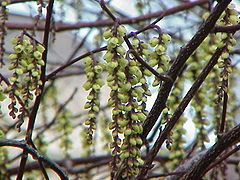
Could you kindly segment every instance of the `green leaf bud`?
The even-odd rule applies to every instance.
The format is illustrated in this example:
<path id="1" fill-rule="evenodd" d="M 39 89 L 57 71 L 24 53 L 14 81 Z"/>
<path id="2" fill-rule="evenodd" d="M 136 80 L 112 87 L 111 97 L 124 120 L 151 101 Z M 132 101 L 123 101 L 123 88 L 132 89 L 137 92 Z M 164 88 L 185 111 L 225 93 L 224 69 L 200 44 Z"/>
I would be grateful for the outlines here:
<path id="1" fill-rule="evenodd" d="M 100 110 L 98 106 L 94 105 L 92 109 L 94 111 L 98 113 Z"/>
<path id="2" fill-rule="evenodd" d="M 131 83 L 129 82 L 128 81 L 125 85 L 123 82 L 122 88 L 124 92 L 126 92 L 130 90 L 131 88 Z"/>
<path id="3" fill-rule="evenodd" d="M 23 80 L 26 82 L 29 82 L 30 81 L 30 77 L 29 76 L 25 76 Z"/>
<path id="4" fill-rule="evenodd" d="M 108 47 L 114 48 L 114 46 L 115 48 L 118 43 L 119 42 L 117 37 L 113 37 L 109 39 L 111 40 L 108 41 Z"/>
<path id="5" fill-rule="evenodd" d="M 131 137 L 129 141 L 129 142 L 132 146 L 136 146 L 137 145 L 137 141 L 136 141 L 135 137 Z"/>
<path id="6" fill-rule="evenodd" d="M 137 145 L 142 145 L 143 143 L 142 139 L 140 138 L 142 137 L 138 137 L 134 140 L 136 140 Z"/>
<path id="7" fill-rule="evenodd" d="M 131 104 L 127 104 L 124 108 L 124 110 L 127 112 L 129 112 L 133 109 L 132 108 Z"/>
<path id="8" fill-rule="evenodd" d="M 151 53 L 151 51 L 147 49 L 143 49 L 142 51 L 143 55 L 147 56 L 145 57 L 150 57 Z"/>
<path id="9" fill-rule="evenodd" d="M 118 93 L 117 96 L 123 103 L 127 103 L 129 98 L 128 97 L 127 95 L 120 93 Z"/>
<path id="10" fill-rule="evenodd" d="M 156 53 L 159 55 L 166 51 L 166 49 L 167 49 L 165 45 L 159 44 L 155 49 Z"/>
<path id="11" fill-rule="evenodd" d="M 122 127 L 125 127 L 128 123 L 128 121 L 122 118 L 119 118 L 117 121 L 118 125 Z"/>
<path id="12" fill-rule="evenodd" d="M 12 45 L 17 45 L 20 39 L 21 38 L 15 37 L 14 38 L 13 37 L 11 41 Z"/>
<path id="13" fill-rule="evenodd" d="M 38 52 L 43 53 L 45 51 L 45 47 L 40 44 L 39 43 L 36 47 L 37 51 L 40 51 Z"/>
<path id="14" fill-rule="evenodd" d="M 38 60 L 37 63 L 38 64 L 42 66 L 46 63 L 42 60 Z"/>
<path id="15" fill-rule="evenodd" d="M 222 53 L 221 58 L 225 59 L 229 57 L 229 53 L 225 51 L 225 52 Z"/>
<path id="16" fill-rule="evenodd" d="M 228 34 L 226 33 L 222 33 L 221 38 L 223 40 L 227 38 L 228 36 Z"/>
<path id="17" fill-rule="evenodd" d="M 139 81 L 137 78 L 132 78 L 130 81 L 132 85 L 135 85 L 140 82 Z"/>
<path id="18" fill-rule="evenodd" d="M 119 65 L 123 68 L 125 68 L 128 64 L 129 63 L 127 59 L 123 58 L 119 58 Z"/>
<path id="19" fill-rule="evenodd" d="M 12 84 L 13 83 L 18 80 L 17 79 L 17 78 L 13 76 L 12 77 L 11 76 L 9 80 Z"/>
<path id="20" fill-rule="evenodd" d="M 114 129 L 116 125 L 115 122 L 110 122 L 109 125 L 109 130 L 113 130 Z"/>
<path id="21" fill-rule="evenodd" d="M 132 43 L 133 48 L 134 47 L 137 47 L 138 46 L 140 42 L 139 39 L 135 38 L 134 38 L 131 43 Z"/>
<path id="22" fill-rule="evenodd" d="M 116 38 L 118 39 L 118 43 L 119 45 L 123 43 L 124 41 L 123 37 L 119 36 Z"/>
<path id="23" fill-rule="evenodd" d="M 89 112 L 88 115 L 89 120 L 90 119 L 95 118 L 96 115 L 92 112 Z"/>
<path id="24" fill-rule="evenodd" d="M 138 121 L 138 115 L 136 113 L 132 113 L 131 115 L 131 119 L 134 121 Z"/>
<path id="25" fill-rule="evenodd" d="M 92 87 L 92 83 L 90 81 L 86 81 L 83 86 L 83 88 L 87 91 Z"/>
<path id="26" fill-rule="evenodd" d="M 129 68 L 129 72 L 134 75 L 136 74 L 139 69 L 137 66 L 130 66 Z"/>
<path id="27" fill-rule="evenodd" d="M 100 90 L 101 86 L 98 84 L 93 84 L 92 88 L 97 92 Z"/>
<path id="28" fill-rule="evenodd" d="M 100 73 L 104 70 L 103 69 L 101 65 L 98 65 L 94 66 L 94 69 L 96 73 Z"/>
<path id="29" fill-rule="evenodd" d="M 94 99 L 94 95 L 93 94 L 89 94 L 87 97 L 87 101 L 88 100 L 90 101 Z"/>
<path id="30" fill-rule="evenodd" d="M 39 86 L 43 85 L 43 82 L 40 80 L 39 79 L 37 83 Z"/>
<path id="31" fill-rule="evenodd" d="M 152 72 L 147 69 L 144 69 L 143 73 L 145 74 L 143 75 L 150 76 L 152 75 Z"/>
<path id="32" fill-rule="evenodd" d="M 39 74 L 39 72 L 37 71 L 32 71 L 32 73 L 31 73 L 33 77 L 37 77 Z"/>
<path id="33" fill-rule="evenodd" d="M 161 82 L 157 79 L 155 79 L 152 85 L 154 87 L 158 86 L 160 83 Z"/>
<path id="34" fill-rule="evenodd" d="M 85 125 L 88 126 L 92 123 L 91 122 L 89 119 L 85 121 Z"/>
<path id="35" fill-rule="evenodd" d="M 138 119 L 141 121 L 144 121 L 146 117 L 145 116 L 143 113 L 140 112 L 136 115 L 138 115 Z"/>
<path id="36" fill-rule="evenodd" d="M 130 154 L 129 151 L 125 151 L 120 154 L 120 159 L 124 160 L 124 159 L 128 158 Z"/>
<path id="37" fill-rule="evenodd" d="M 170 57 L 168 55 L 164 54 L 163 53 L 160 57 L 160 58 L 164 63 L 170 61 Z"/>
<path id="38" fill-rule="evenodd" d="M 137 133 L 139 133 L 140 130 L 139 125 L 140 124 L 132 124 L 132 126 L 133 130 Z"/>
<path id="39" fill-rule="evenodd" d="M 121 79 L 119 80 L 124 81 L 126 78 L 126 76 L 124 72 L 120 71 L 117 72 L 118 79 Z"/>
<path id="40" fill-rule="evenodd" d="M 159 39 L 155 37 L 149 40 L 149 42 L 150 46 L 153 47 L 154 47 L 159 43 Z"/>
<path id="41" fill-rule="evenodd" d="M 103 35 L 104 39 L 108 39 L 112 36 L 113 36 L 111 29 L 107 29 L 109 30 L 105 30 L 103 33 Z"/>
<path id="42" fill-rule="evenodd" d="M 8 57 L 8 58 L 9 61 L 13 61 L 17 59 L 18 57 L 18 55 L 16 54 L 10 54 Z"/>
<path id="43" fill-rule="evenodd" d="M 127 31 L 125 27 L 121 25 L 117 27 L 117 31 L 120 36 L 125 36 Z"/>
<path id="44" fill-rule="evenodd" d="M 23 70 L 19 68 L 16 68 L 15 71 L 17 75 L 22 75 L 23 74 Z"/>
<path id="45" fill-rule="evenodd" d="M 2 100 L 6 99 L 6 97 L 1 91 L 0 94 L 0 101 L 4 101 Z"/>
<path id="46" fill-rule="evenodd" d="M 96 78 L 96 82 L 101 88 L 104 84 L 104 81 L 102 79 L 98 78 L 97 80 Z"/>
<path id="47" fill-rule="evenodd" d="M 106 68 L 114 69 L 115 68 L 118 66 L 118 62 L 116 61 L 112 61 L 108 63 L 107 64 Z"/>
<path id="48" fill-rule="evenodd" d="M 146 90 L 148 91 L 145 91 L 145 93 L 147 96 L 151 96 L 152 95 L 150 90 Z"/>
<path id="49" fill-rule="evenodd" d="M 16 66 L 16 63 L 11 63 L 8 67 L 9 70 L 14 70 L 12 69 L 16 68 L 17 64 Z"/>
<path id="50" fill-rule="evenodd" d="M 137 64 L 137 62 L 133 60 L 130 60 L 129 62 L 130 66 L 136 66 Z"/>
<path id="51" fill-rule="evenodd" d="M 35 66 L 33 65 L 35 64 L 30 63 L 32 64 L 28 64 L 27 66 L 27 70 L 33 70 Z"/>
<path id="52" fill-rule="evenodd" d="M 158 60 L 156 59 L 152 59 L 148 62 L 149 66 L 153 67 L 157 65 L 158 64 Z"/>
<path id="53" fill-rule="evenodd" d="M 23 46 L 19 44 L 19 45 L 14 46 L 13 50 L 17 53 L 21 53 L 23 51 L 24 47 Z"/>
<path id="54" fill-rule="evenodd" d="M 109 82 L 113 81 L 115 77 L 113 75 L 109 75 L 107 78 L 107 82 Z"/>
<path id="55" fill-rule="evenodd" d="M 124 135 L 127 136 L 131 135 L 132 131 L 130 128 L 126 128 L 124 131 Z"/>
<path id="56" fill-rule="evenodd" d="M 92 58 L 88 56 L 89 57 L 85 57 L 83 60 L 85 65 L 87 66 L 91 64 L 93 60 L 92 59 Z"/>
<path id="57" fill-rule="evenodd" d="M 117 52 L 122 56 L 126 54 L 126 51 L 122 46 L 118 46 L 116 49 Z"/>
<path id="58" fill-rule="evenodd" d="M 232 25 L 238 24 L 239 20 L 238 16 L 234 15 L 230 15 L 229 18 L 230 23 L 234 24 Z"/>
<path id="59" fill-rule="evenodd" d="M 95 75 L 94 72 L 87 72 L 86 74 L 88 79 L 92 79 L 94 76 Z"/>
<path id="60" fill-rule="evenodd" d="M 168 34 L 162 34 L 162 36 L 161 37 L 164 43 L 169 43 L 171 40 L 171 36 Z"/>
<path id="61" fill-rule="evenodd" d="M 33 50 L 33 45 L 29 45 L 25 47 L 24 51 L 26 54 L 30 54 Z"/>

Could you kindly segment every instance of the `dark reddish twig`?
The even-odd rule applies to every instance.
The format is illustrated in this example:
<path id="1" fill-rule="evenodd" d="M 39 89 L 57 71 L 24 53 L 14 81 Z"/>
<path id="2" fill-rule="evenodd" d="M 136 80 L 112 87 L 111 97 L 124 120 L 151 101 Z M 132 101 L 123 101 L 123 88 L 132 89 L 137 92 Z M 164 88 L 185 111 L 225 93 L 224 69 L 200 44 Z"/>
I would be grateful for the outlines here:
<path id="1" fill-rule="evenodd" d="M 47 59 L 48 47 L 48 43 L 50 31 L 50 27 L 52 14 L 53 8 L 54 0 L 50 0 L 48 5 L 47 7 L 47 11 L 45 27 L 43 42 L 43 46 L 45 47 L 45 51 L 43 53 L 43 60 L 45 63 L 46 64 L 41 67 L 41 73 L 40 80 L 42 81 L 42 85 L 39 88 L 41 91 L 40 95 L 36 97 L 36 98 L 32 111 L 31 111 L 28 123 L 26 136 L 25 138 L 27 143 L 33 145 L 31 146 L 35 147 L 32 141 L 32 135 L 36 119 L 36 117 L 39 107 L 42 96 L 43 91 L 45 83 L 45 76 Z M 21 180 L 22 179 L 26 163 L 28 157 L 28 153 L 24 148 L 23 154 L 21 159 L 18 173 L 17 178 L 17 180 Z M 41 161 L 39 159 L 39 164 L 45 178 L 47 178 L 47 174 Z"/>
<path id="2" fill-rule="evenodd" d="M 209 166 L 204 173 L 205 174 L 210 170 L 215 167 L 223 161 L 227 159 L 227 158 L 235 153 L 240 150 L 240 145 L 238 145 L 238 146 L 234 148 L 234 149 L 229 152 L 225 154 L 220 158 L 209 165 Z"/>
<path id="3" fill-rule="evenodd" d="M 224 91 L 223 104 L 222 112 L 221 117 L 220 128 L 219 130 L 220 136 L 223 132 L 224 134 L 224 129 L 226 120 L 227 110 L 228 96 L 227 92 Z"/>
<path id="4" fill-rule="evenodd" d="M 212 32 L 216 33 L 217 32 L 223 32 L 230 33 L 234 33 L 239 30 L 240 30 L 240 24 L 236 24 L 238 25 L 224 26 L 215 26 L 212 30 Z"/>
<path id="5" fill-rule="evenodd" d="M 22 140 L 21 141 L 15 140 L 4 139 L 0 139 L 0 147 L 3 146 L 8 146 L 15 147 L 23 149 L 29 153 L 35 158 L 33 159 L 37 159 L 47 164 L 48 166 L 49 167 L 55 171 L 61 179 L 66 180 L 68 179 L 67 175 L 64 172 L 58 165 L 46 157 L 39 154 L 39 152 L 35 149 L 28 145 L 26 141 Z"/>
<path id="6" fill-rule="evenodd" d="M 134 49 L 128 39 L 129 38 L 124 37 L 124 39 L 127 45 L 131 51 L 131 52 L 137 60 L 139 62 L 146 68 L 151 72 L 157 77 L 161 80 L 164 81 L 172 81 L 170 77 L 166 76 L 164 76 L 160 74 L 157 72 L 144 61 Z"/>
<path id="7" fill-rule="evenodd" d="M 169 76 L 172 78 L 173 82 L 164 82 L 159 90 L 159 92 L 156 100 L 152 108 L 143 125 L 143 128 L 142 139 L 145 139 L 155 124 L 163 109 L 165 108 L 167 99 L 175 80 L 180 72 L 185 63 L 190 56 L 198 47 L 211 31 L 219 17 L 224 10 L 231 1 L 232 0 L 228 0 L 226 1 L 221 1 L 221 3 L 218 3 L 206 21 L 205 20 L 199 29 L 194 36 L 188 43 L 185 47 L 181 48 L 181 49 L 176 59 L 170 69 L 168 73 L 168 77 Z"/>
<path id="8" fill-rule="evenodd" d="M 109 15 L 114 22 L 118 21 L 117 20 L 117 19 L 112 13 L 106 6 L 104 0 L 100 0 L 100 4 L 102 9 Z"/>
<path id="9" fill-rule="evenodd" d="M 178 6 L 163 11 L 159 11 L 132 18 L 125 18 L 119 19 L 119 24 L 132 24 L 147 20 L 148 19 L 155 18 L 163 15 L 166 16 L 185 10 L 191 9 L 192 7 L 202 5 L 208 2 L 208 0 L 199 0 L 192 2 L 184 3 Z M 110 26 L 114 25 L 115 22 L 111 20 L 97 20 L 99 21 L 89 22 L 81 22 L 73 24 L 68 24 L 56 23 L 56 32 L 67 30 L 79 29 L 85 27 L 90 27 L 88 28 L 95 27 L 101 27 Z M 13 23 L 6 22 L 6 25 L 8 29 L 24 29 L 29 30 L 34 28 L 33 24 Z M 45 28 L 43 24 L 39 25 L 37 25 L 36 30 L 44 30 L 44 28 Z"/>
<path id="10" fill-rule="evenodd" d="M 149 167 L 150 167 L 152 163 L 154 158 L 157 154 L 159 150 L 169 134 L 180 117 L 191 100 L 196 93 L 207 76 L 217 62 L 218 59 L 221 55 L 225 47 L 224 48 L 218 49 L 216 51 L 213 55 L 209 62 L 202 71 L 200 75 L 197 78 L 194 83 L 181 102 L 167 124 L 164 129 L 159 135 L 153 147 L 148 154 L 148 157 L 145 162 L 144 166 Z M 139 180 L 143 178 L 147 174 L 148 170 L 147 168 L 144 168 L 138 177 Z"/>
<path id="11" fill-rule="evenodd" d="M 182 180 L 199 180 L 205 173 L 208 168 L 209 164 L 213 162 L 223 151 L 230 147 L 234 144 L 240 141 L 240 124 L 239 124 L 226 133 L 221 136 L 218 140 L 206 153 L 198 162 L 194 164 L 192 168 L 180 179 Z"/>

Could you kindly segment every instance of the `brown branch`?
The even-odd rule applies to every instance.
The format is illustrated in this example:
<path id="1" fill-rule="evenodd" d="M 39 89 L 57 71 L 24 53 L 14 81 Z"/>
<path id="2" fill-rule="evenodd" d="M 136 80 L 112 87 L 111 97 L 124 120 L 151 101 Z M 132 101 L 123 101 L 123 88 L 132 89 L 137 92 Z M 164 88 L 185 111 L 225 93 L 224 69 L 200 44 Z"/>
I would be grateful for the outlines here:
<path id="1" fill-rule="evenodd" d="M 179 73 L 187 60 L 203 41 L 211 31 L 222 12 L 224 11 L 227 6 L 231 1 L 232 0 L 226 0 L 219 3 L 218 3 L 206 21 L 205 20 L 199 29 L 194 36 L 188 43 L 185 47 L 181 48 L 181 49 L 176 59 L 167 74 L 174 81 L 172 82 L 164 82 L 160 89 L 156 100 L 152 108 L 143 125 L 143 128 L 142 139 L 145 139 L 152 128 L 155 124 L 162 111 L 165 107 L 166 106 L 166 102 L 172 87 Z"/>
<path id="2" fill-rule="evenodd" d="M 180 179 L 182 180 L 199 180 L 205 173 L 210 163 L 214 161 L 223 151 L 230 147 L 234 144 L 240 141 L 240 124 L 239 124 L 236 126 L 228 132 L 221 136 L 218 140 L 206 153 L 187 173 Z"/>
<path id="3" fill-rule="evenodd" d="M 239 30 L 240 30 L 240 24 L 236 24 L 238 25 L 224 26 L 215 26 L 212 31 L 212 32 L 217 33 L 215 32 L 220 32 L 233 33 Z"/>
<path id="4" fill-rule="evenodd" d="M 102 155 L 100 156 L 90 156 L 77 158 L 71 159 L 66 159 L 56 160 L 53 162 L 59 165 L 59 166 L 64 167 L 67 169 L 68 164 L 71 164 L 72 166 L 72 167 L 81 165 L 85 166 L 85 164 L 96 164 L 99 162 L 106 161 L 110 162 L 112 160 L 112 156 L 110 155 Z M 35 161 L 27 164 L 25 170 L 26 171 L 38 170 L 38 163 Z M 168 156 L 158 156 L 156 157 L 155 157 L 154 161 L 163 162 L 161 163 L 166 162 L 170 160 Z M 7 169 L 7 173 L 10 175 L 15 175 L 17 172 L 19 167 L 18 166 L 16 167 L 10 167 Z M 73 174 L 74 174 L 74 172 L 70 170 L 67 170 L 68 173 Z M 141 158 L 146 159 L 146 155 Z M 47 165 L 46 163 L 46 167 L 50 167 Z"/>
<path id="5" fill-rule="evenodd" d="M 137 60 L 140 63 L 147 69 L 151 72 L 162 81 L 166 81 L 167 82 L 172 81 L 171 78 L 167 77 L 169 76 L 165 76 L 161 74 L 160 74 L 157 72 L 142 59 L 137 52 L 136 52 L 126 36 L 125 35 L 124 39 L 128 47 L 131 51 L 131 52 Z"/>
<path id="6" fill-rule="evenodd" d="M 13 4 L 22 3 L 29 2 L 36 1 L 38 0 L 10 0 L 9 4 Z"/>
<path id="7" fill-rule="evenodd" d="M 50 0 L 48 5 L 47 8 L 46 20 L 45 27 L 44 35 L 43 40 L 43 46 L 45 47 L 45 51 L 43 53 L 43 61 L 46 63 L 41 67 L 41 71 L 40 80 L 42 81 L 42 85 L 39 88 L 41 92 L 39 96 L 37 96 L 32 110 L 30 114 L 29 120 L 28 122 L 27 131 L 25 139 L 27 143 L 32 145 L 35 149 L 35 147 L 32 141 L 32 135 L 36 119 L 37 114 L 42 96 L 45 83 L 46 69 L 47 59 L 48 47 L 48 43 L 50 31 L 50 27 L 53 9 L 54 0 Z M 20 163 L 19 172 L 18 170 L 17 180 L 21 180 L 23 176 L 26 163 L 27 162 L 28 154 L 27 150 L 24 149 Z M 45 178 L 47 178 L 47 174 L 41 161 L 39 159 L 39 164 L 40 168 L 42 171 Z"/>
<path id="8" fill-rule="evenodd" d="M 4 146 L 8 146 L 20 148 L 26 151 L 32 155 L 34 159 L 37 159 L 45 163 L 55 172 L 56 172 L 61 179 L 67 180 L 68 178 L 67 176 L 61 168 L 55 163 L 46 157 L 42 156 L 38 151 L 27 144 L 26 141 L 22 140 L 21 141 L 15 140 L 4 139 L 0 139 L 0 147 Z"/>
<path id="9" fill-rule="evenodd" d="M 125 18 L 119 19 L 119 24 L 132 24 L 147 20 L 148 19 L 155 18 L 163 15 L 166 16 L 171 15 L 175 13 L 190 9 L 195 6 L 203 5 L 204 4 L 208 2 L 208 0 L 199 0 L 197 1 L 184 3 L 178 6 L 163 11 L 159 11 L 136 17 L 132 18 Z M 87 27 L 101 27 L 110 26 L 114 25 L 115 22 L 111 20 L 97 20 L 99 21 L 89 22 L 81 22 L 73 24 L 68 24 L 56 23 L 55 27 L 56 32 L 68 30 L 72 30 Z M 44 30 L 45 28 L 43 24 L 39 24 L 36 28 L 33 24 L 15 23 L 11 23 L 7 22 L 5 26 L 9 29 L 24 29 L 31 30 L 35 28 L 39 30 Z"/>
<path id="10" fill-rule="evenodd" d="M 155 143 L 153 147 L 148 154 L 148 157 L 145 162 L 144 166 L 149 167 L 150 167 L 152 163 L 154 158 L 157 154 L 162 145 L 169 134 L 186 108 L 193 97 L 196 93 L 207 76 L 217 62 L 222 53 L 225 48 L 226 47 L 219 49 L 218 48 L 206 66 L 202 71 L 195 81 L 194 83 L 181 102 L 174 113 L 170 119 L 168 124 L 166 125 L 164 129 L 160 134 Z M 148 169 L 147 167 L 140 172 L 139 179 L 143 178 L 147 173 Z"/>
<path id="11" fill-rule="evenodd" d="M 210 164 L 209 166 L 204 173 L 205 174 L 214 167 L 215 167 L 223 161 L 225 160 L 230 156 L 240 150 L 240 145 L 238 145 L 238 146 L 234 148 L 234 149 L 229 152 L 225 154 L 219 159 Z"/>

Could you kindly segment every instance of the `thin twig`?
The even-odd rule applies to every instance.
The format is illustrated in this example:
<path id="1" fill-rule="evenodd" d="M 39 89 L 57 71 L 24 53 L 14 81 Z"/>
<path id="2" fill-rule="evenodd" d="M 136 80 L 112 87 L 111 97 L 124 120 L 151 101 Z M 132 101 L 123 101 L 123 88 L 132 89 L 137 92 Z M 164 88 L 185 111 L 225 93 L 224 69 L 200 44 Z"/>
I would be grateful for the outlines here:
<path id="1" fill-rule="evenodd" d="M 162 145 L 182 114 L 190 102 L 193 97 L 196 93 L 207 76 L 217 62 L 219 57 L 220 57 L 225 48 L 224 46 L 223 48 L 219 49 L 217 49 L 208 63 L 197 78 L 192 86 L 183 99 L 180 103 L 176 110 L 173 114 L 168 123 L 160 134 L 153 147 L 148 154 L 148 157 L 145 162 L 144 166 L 149 167 L 150 167 L 152 163 L 154 158 L 157 154 Z M 143 169 L 138 177 L 138 179 L 144 178 L 149 169 L 145 168 L 146 169 Z"/>
<path id="2" fill-rule="evenodd" d="M 205 173 L 208 168 L 209 164 L 213 162 L 223 151 L 230 147 L 234 144 L 240 141 L 240 124 L 221 136 L 218 140 L 205 154 L 202 158 L 198 161 L 193 166 L 181 179 L 182 180 L 199 180 Z"/>
<path id="3" fill-rule="evenodd" d="M 34 159 L 37 159 L 47 164 L 48 166 L 49 167 L 57 173 L 60 178 L 64 180 L 68 180 L 68 178 L 67 176 L 61 168 L 55 163 L 51 160 L 46 157 L 41 155 L 37 150 L 33 148 L 29 145 L 25 142 L 27 141 L 21 140 L 22 141 L 14 140 L 4 139 L 0 139 L 0 147 L 2 146 L 6 146 L 17 147 L 25 150 L 32 155 Z"/>
<path id="4" fill-rule="evenodd" d="M 152 13 L 147 14 L 136 17 L 130 18 L 125 18 L 119 19 L 119 24 L 133 24 L 153 18 L 158 18 L 158 17 L 163 15 L 167 16 L 181 11 L 190 9 L 196 6 L 202 5 L 207 3 L 209 1 L 207 0 L 199 0 L 197 1 L 184 3 L 180 5 L 163 11 L 159 11 Z M 99 20 L 92 22 L 80 22 L 73 24 L 68 24 L 56 23 L 56 32 L 77 29 L 87 27 L 101 27 L 110 26 L 114 25 L 115 22 L 111 20 Z M 7 22 L 6 25 L 8 29 L 24 29 L 29 30 L 34 28 L 33 24 L 13 23 Z M 44 30 L 44 26 L 39 24 L 36 29 L 39 30 Z"/>
<path id="5" fill-rule="evenodd" d="M 39 88 L 41 91 L 40 95 L 36 97 L 34 105 L 32 111 L 31 111 L 28 123 L 26 136 L 25 138 L 27 143 L 33 145 L 31 146 L 35 147 L 32 141 L 32 135 L 36 119 L 36 117 L 39 107 L 42 96 L 43 91 L 45 83 L 45 79 L 46 73 L 45 75 L 46 69 L 47 59 L 48 47 L 48 43 L 50 31 L 50 27 L 52 14 L 53 8 L 54 0 L 50 0 L 47 9 L 47 13 L 46 18 L 45 29 L 44 33 L 43 44 L 45 48 L 45 50 L 43 53 L 43 60 L 45 63 L 46 64 L 41 67 L 41 73 L 40 80 L 42 81 L 42 85 Z M 17 180 L 21 180 L 23 176 L 24 171 L 28 156 L 28 152 L 24 149 L 23 154 L 21 159 L 18 173 L 17 178 Z M 44 176 L 47 174 L 41 161 L 39 159 L 39 163 Z"/>

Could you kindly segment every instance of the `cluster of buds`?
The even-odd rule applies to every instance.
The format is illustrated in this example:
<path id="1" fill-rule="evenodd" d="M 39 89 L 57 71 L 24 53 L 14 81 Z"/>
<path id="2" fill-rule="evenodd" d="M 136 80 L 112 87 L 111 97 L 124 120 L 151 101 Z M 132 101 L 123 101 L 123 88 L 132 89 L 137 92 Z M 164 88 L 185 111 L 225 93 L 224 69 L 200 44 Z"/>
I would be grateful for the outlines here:
<path id="1" fill-rule="evenodd" d="M 145 118 L 147 113 L 145 109 L 146 105 L 145 103 L 147 99 L 145 95 L 147 88 L 143 86 L 146 82 L 144 75 L 142 72 L 141 65 L 136 59 L 129 57 L 133 55 L 126 52 L 122 45 L 123 41 L 123 36 L 125 35 L 126 31 L 124 27 L 120 25 L 112 29 L 108 30 L 104 33 L 104 38 L 108 40 L 108 50 L 103 58 L 106 62 L 106 69 L 109 74 L 107 80 L 108 84 L 111 89 L 109 104 L 113 108 L 112 113 L 112 121 L 110 124 L 109 128 L 112 132 L 113 140 L 111 144 L 112 152 L 114 159 L 112 163 L 113 172 L 117 170 L 116 164 L 122 163 L 123 170 L 122 174 L 123 178 L 133 178 L 139 173 L 139 165 L 142 165 L 139 147 L 143 143 L 140 135 L 143 131 L 142 126 L 142 122 Z M 149 90 L 147 94 L 150 94 Z"/>
<path id="2" fill-rule="evenodd" d="M 8 19 L 7 12 L 8 14 L 7 4 L 8 6 L 9 0 L 4 0 L 0 2 L 0 67 L 4 64 L 3 60 L 3 56 L 5 51 L 4 45 L 4 41 L 6 34 L 7 33 L 5 24 L 7 19 Z"/>
<path id="3" fill-rule="evenodd" d="M 85 71 L 87 76 L 87 80 L 83 86 L 83 87 L 86 91 L 90 90 L 90 92 L 88 96 L 87 97 L 87 101 L 84 107 L 85 109 L 89 109 L 88 114 L 88 118 L 85 122 L 85 126 L 86 124 L 88 127 L 88 134 L 87 139 L 88 137 L 88 141 L 91 145 L 92 141 L 93 132 L 96 128 L 96 117 L 100 110 L 100 106 L 99 95 L 100 89 L 104 84 L 104 83 L 100 76 L 103 70 L 103 64 L 102 64 L 96 60 L 90 57 L 86 57 L 85 59 L 84 57 Z"/>
<path id="4" fill-rule="evenodd" d="M 41 93 L 39 86 L 41 86 L 42 82 L 40 79 L 41 71 L 41 67 L 45 64 L 42 58 L 42 55 L 45 49 L 42 45 L 35 42 L 36 41 L 31 41 L 23 36 L 19 37 L 12 38 L 12 42 L 14 53 L 9 55 L 8 60 L 11 62 L 8 68 L 9 70 L 14 71 L 12 75 L 9 79 L 10 84 L 7 89 L 7 91 L 9 94 L 9 98 L 11 99 L 11 103 L 8 107 L 10 110 L 10 116 L 16 119 L 16 114 L 18 110 L 16 106 L 16 97 L 20 97 L 24 104 L 24 109 L 20 108 L 19 111 L 22 112 L 18 115 L 18 119 L 22 119 L 24 116 L 24 110 L 29 108 L 29 103 L 33 101 L 34 95 L 37 96 Z"/>
<path id="5" fill-rule="evenodd" d="M 63 110 L 63 111 L 59 113 L 57 117 L 58 127 L 57 129 L 58 131 L 63 133 L 62 138 L 61 136 L 60 144 L 59 144 L 61 149 L 64 149 L 64 153 L 68 156 L 69 149 L 71 149 L 73 143 L 70 137 L 69 136 L 72 132 L 73 131 L 73 127 L 70 121 L 69 120 L 71 116 L 71 112 L 67 110 Z"/>
<path id="6" fill-rule="evenodd" d="M 170 59 L 170 58 L 166 53 L 167 48 L 167 44 L 171 41 L 171 36 L 163 33 L 164 34 L 159 34 L 159 36 L 157 37 L 153 37 L 153 38 L 149 40 L 149 44 L 153 49 L 154 47 L 154 52 L 150 54 L 151 58 L 149 62 L 148 62 L 151 67 L 156 68 L 156 70 L 159 74 L 160 73 L 166 72 Z M 155 79 L 152 85 L 154 86 L 158 86 L 160 82 L 159 78 L 157 77 L 155 77 Z"/>
<path id="7" fill-rule="evenodd" d="M 3 114 L 1 108 L 1 102 L 5 100 L 6 98 L 6 96 L 5 96 L 2 84 L 2 81 L 0 81 L 0 116 Z"/>

